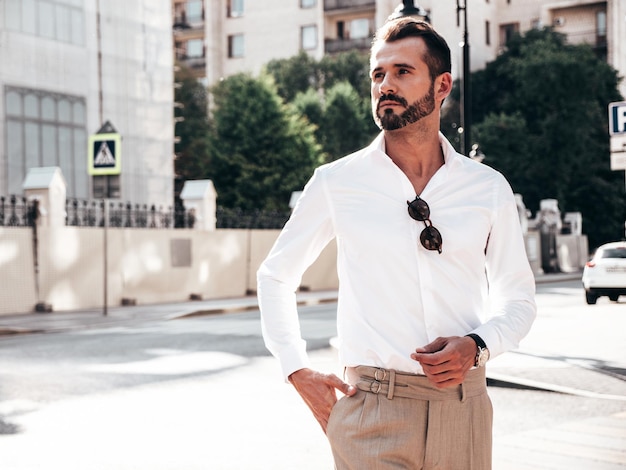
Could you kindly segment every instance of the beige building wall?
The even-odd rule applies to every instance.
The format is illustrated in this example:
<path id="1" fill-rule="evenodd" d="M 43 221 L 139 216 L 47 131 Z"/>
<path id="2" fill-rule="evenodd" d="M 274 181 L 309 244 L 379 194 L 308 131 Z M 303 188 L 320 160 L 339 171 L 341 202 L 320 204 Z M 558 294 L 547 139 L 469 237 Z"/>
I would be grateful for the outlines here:
<path id="1" fill-rule="evenodd" d="M 245 14 L 237 19 L 226 16 L 228 0 L 207 0 L 206 32 L 207 42 L 207 83 L 212 84 L 221 78 L 243 71 L 258 73 L 264 64 L 275 58 L 286 58 L 296 55 L 301 50 L 300 29 L 303 25 L 318 25 L 318 47 L 308 52 L 318 60 L 325 54 L 324 41 L 337 39 L 337 18 L 346 21 L 366 17 L 371 19 L 374 29 L 379 28 L 400 4 L 401 0 L 373 0 L 374 12 L 366 1 L 345 2 L 346 8 L 324 11 L 324 0 L 316 0 L 314 8 L 302 9 L 299 1 L 266 0 L 262 2 L 245 2 Z M 553 24 L 555 18 L 564 16 L 570 20 L 555 28 L 571 36 L 571 43 L 581 42 L 590 34 L 589 27 L 597 9 L 607 9 L 608 47 L 608 62 L 626 76 L 626 4 L 623 0 L 490 0 L 464 1 L 467 5 L 468 28 L 470 49 L 470 67 L 472 71 L 481 70 L 503 50 L 506 26 L 513 26 L 520 32 Z M 452 72 L 455 79 L 462 77 L 462 44 L 464 36 L 464 12 L 460 12 L 457 24 L 457 3 L 453 1 L 417 0 L 416 4 L 428 11 L 431 22 L 448 42 L 452 56 Z M 245 34 L 245 57 L 228 59 L 228 35 Z M 622 83 L 621 90 L 626 97 L 626 83 Z"/>
<path id="2" fill-rule="evenodd" d="M 214 84 L 221 78 L 242 72 L 259 73 L 264 65 L 273 59 L 288 58 L 298 54 L 302 48 L 301 28 L 313 25 L 317 31 L 316 46 L 305 50 L 313 57 L 320 59 L 324 55 L 323 25 L 323 0 L 317 0 L 312 8 L 300 8 L 300 1 L 269 0 L 245 2 L 242 16 L 228 16 L 228 5 L 231 0 L 207 0 L 206 19 L 207 65 L 207 84 Z M 229 57 L 229 37 L 243 35 L 243 55 L 239 57 Z"/>

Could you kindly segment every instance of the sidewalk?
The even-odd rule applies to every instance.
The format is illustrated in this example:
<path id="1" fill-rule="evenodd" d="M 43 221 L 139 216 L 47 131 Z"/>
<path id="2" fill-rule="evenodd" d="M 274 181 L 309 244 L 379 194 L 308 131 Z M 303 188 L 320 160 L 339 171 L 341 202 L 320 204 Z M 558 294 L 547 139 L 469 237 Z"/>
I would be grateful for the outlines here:
<path id="1" fill-rule="evenodd" d="M 25 313 L 0 315 L 0 336 L 18 334 L 49 333 L 83 329 L 136 324 L 150 321 L 167 320 L 190 316 L 195 316 L 236 311 L 253 310 L 258 308 L 257 296 L 217 299 L 160 304 L 108 307 L 106 316 L 102 308 L 97 308 L 74 311 L 66 311 L 42 313 Z M 299 305 L 308 305 L 335 302 L 337 298 L 337 290 L 324 290 L 326 291 L 300 292 L 296 296 Z M 536 278 L 538 283 L 555 282 L 567 280 L 580 279 L 581 273 L 565 274 L 540 275 Z"/>

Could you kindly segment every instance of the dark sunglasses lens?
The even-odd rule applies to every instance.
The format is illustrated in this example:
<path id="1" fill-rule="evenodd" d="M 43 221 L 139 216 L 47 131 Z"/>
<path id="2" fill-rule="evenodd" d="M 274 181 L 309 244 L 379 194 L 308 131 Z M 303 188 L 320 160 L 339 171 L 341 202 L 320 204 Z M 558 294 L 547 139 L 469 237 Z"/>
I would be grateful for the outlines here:
<path id="1" fill-rule="evenodd" d="M 416 199 L 409 203 L 408 204 L 408 210 L 410 217 L 416 220 L 420 221 L 424 221 L 430 217 L 430 210 L 428 205 L 423 199 Z"/>
<path id="2" fill-rule="evenodd" d="M 442 251 L 442 238 L 441 234 L 435 227 L 431 226 L 427 226 L 420 235 L 420 241 L 425 248 L 429 250 L 435 250 L 441 253 Z"/>

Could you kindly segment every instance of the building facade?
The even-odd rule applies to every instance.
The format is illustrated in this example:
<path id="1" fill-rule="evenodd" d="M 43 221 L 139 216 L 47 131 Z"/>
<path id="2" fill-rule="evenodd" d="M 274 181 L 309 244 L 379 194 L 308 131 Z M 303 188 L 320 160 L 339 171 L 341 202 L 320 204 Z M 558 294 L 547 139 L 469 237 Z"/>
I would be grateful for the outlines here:
<path id="1" fill-rule="evenodd" d="M 23 181 L 30 168 L 56 166 L 61 168 L 66 183 L 68 197 L 85 199 L 110 197 L 141 204 L 154 204 L 168 207 L 173 204 L 173 78 L 171 0 L 0 0 L 0 195 L 21 194 Z M 121 137 L 121 148 L 116 148 L 114 158 L 121 158 L 119 175 L 89 175 L 88 168 L 92 163 L 88 145 L 89 137 L 98 132 L 107 121 Z"/>
<path id="2" fill-rule="evenodd" d="M 368 51 L 373 33 L 402 2 L 395 0 L 172 0 L 176 18 L 180 18 L 184 9 L 197 19 L 182 26 L 174 21 L 175 37 L 178 51 L 194 50 L 192 59 L 187 52 L 177 54 L 180 60 L 198 68 L 198 74 L 210 85 L 221 78 L 242 71 L 257 73 L 263 65 L 273 59 L 290 57 L 305 49 L 316 60 L 325 55 L 350 50 Z M 464 14 L 467 13 L 471 70 L 483 69 L 486 63 L 495 59 L 513 33 L 549 26 L 566 35 L 569 43 L 589 43 L 596 52 L 622 74 L 626 76 L 626 3 L 622 0 L 439 0 L 419 0 L 414 3 L 427 11 L 430 21 L 447 40 L 452 50 L 453 74 L 457 78 L 462 76 L 462 44 L 464 37 Z M 626 83 L 621 84 L 621 93 L 626 96 Z M 467 5 L 467 11 L 457 10 Z"/>

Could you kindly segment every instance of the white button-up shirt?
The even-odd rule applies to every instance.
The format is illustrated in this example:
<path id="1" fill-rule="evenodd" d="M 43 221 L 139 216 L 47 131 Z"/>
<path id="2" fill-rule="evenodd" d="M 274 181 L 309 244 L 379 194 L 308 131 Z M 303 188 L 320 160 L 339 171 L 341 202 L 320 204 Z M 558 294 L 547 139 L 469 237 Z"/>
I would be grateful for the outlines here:
<path id="1" fill-rule="evenodd" d="M 440 336 L 460 336 L 475 332 L 486 342 L 492 357 L 515 347 L 527 333 L 536 315 L 534 278 L 527 259 L 515 199 L 509 184 L 499 172 L 457 153 L 446 139 L 440 134 L 445 163 L 430 180 L 420 196 L 429 206 L 432 225 L 441 231 L 443 253 L 425 250 L 418 238 L 426 225 L 409 217 L 406 204 L 416 196 L 411 182 L 384 152 L 384 137 L 381 133 L 371 145 L 353 154 L 318 168 L 306 186 L 290 218 L 258 272 L 258 291 L 264 337 L 268 349 L 279 359 L 284 376 L 309 365 L 305 344 L 300 333 L 295 294 L 304 272 L 333 238 L 337 241 L 339 286 L 337 319 L 340 366 L 368 365 L 422 374 L 421 365 L 409 357 L 413 351 Z"/>

